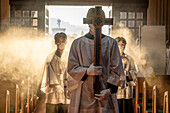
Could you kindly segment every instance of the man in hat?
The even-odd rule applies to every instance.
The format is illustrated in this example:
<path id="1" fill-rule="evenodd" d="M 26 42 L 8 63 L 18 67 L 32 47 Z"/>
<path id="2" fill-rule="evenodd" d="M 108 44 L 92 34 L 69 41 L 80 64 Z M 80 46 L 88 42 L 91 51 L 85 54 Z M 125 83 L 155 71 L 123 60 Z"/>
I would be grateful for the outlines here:
<path id="1" fill-rule="evenodd" d="M 118 107 L 118 105 L 116 95 L 118 86 L 121 84 L 120 76 L 124 76 L 124 73 L 121 58 L 116 40 L 110 37 L 103 34 L 102 33 L 101 46 L 102 44 L 101 53 L 101 66 L 95 66 L 93 65 L 94 59 L 94 26 L 91 24 L 89 24 L 89 33 L 75 40 L 72 44 L 69 55 L 67 71 L 73 82 L 68 83 L 68 87 L 72 87 L 71 88 L 70 93 L 70 104 L 68 110 L 69 113 L 117 113 L 119 112 Z M 101 76 L 101 90 L 100 94 L 94 94 L 93 81 L 93 77 L 96 76 Z M 90 8 L 87 14 L 87 17 L 93 17 L 95 8 Z M 104 12 L 102 12 L 103 17 L 105 17 Z M 78 85 L 74 85 L 74 83 L 76 84 Z"/>

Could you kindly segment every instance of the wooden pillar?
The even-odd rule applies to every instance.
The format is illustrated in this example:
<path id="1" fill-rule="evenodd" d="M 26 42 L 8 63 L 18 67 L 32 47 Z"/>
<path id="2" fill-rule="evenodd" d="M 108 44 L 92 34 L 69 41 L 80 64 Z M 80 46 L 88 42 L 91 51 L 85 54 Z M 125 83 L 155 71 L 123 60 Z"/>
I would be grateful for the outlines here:
<path id="1" fill-rule="evenodd" d="M 161 0 L 161 16 L 160 14 L 161 18 L 160 16 L 161 20 L 160 24 L 157 25 L 164 25 L 164 0 Z"/>
<path id="2" fill-rule="evenodd" d="M 150 17 L 151 13 L 150 12 L 151 8 L 151 4 L 150 6 L 151 2 L 150 0 L 148 2 L 148 12 L 147 17 L 148 15 L 147 19 L 148 17 L 147 22 L 147 24 L 150 24 L 151 22 L 151 15 Z"/>
<path id="3" fill-rule="evenodd" d="M 27 113 L 31 112 L 30 111 L 30 97 L 29 99 L 30 93 L 30 77 L 28 77 L 28 82 L 27 86 L 28 84 L 27 89 Z"/>
<path id="4" fill-rule="evenodd" d="M 31 112 L 33 112 L 34 108 L 34 96 L 33 83 L 33 76 L 32 78 L 31 82 L 32 80 L 31 87 Z"/>
<path id="5" fill-rule="evenodd" d="M 34 105 L 36 108 L 37 104 L 37 96 L 38 95 L 34 94 Z"/>
<path id="6" fill-rule="evenodd" d="M 163 109 L 163 113 L 169 113 L 169 107 L 168 103 L 169 105 L 168 100 L 168 92 L 167 90 L 164 94 L 164 100 Z"/>
<path id="7" fill-rule="evenodd" d="M 136 84 L 135 93 L 135 113 L 138 113 L 138 107 L 137 109 L 138 104 L 139 94 L 139 85 L 138 87 L 139 83 L 137 78 Z"/>
<path id="8" fill-rule="evenodd" d="M 142 102 L 142 113 L 145 113 L 146 109 L 146 81 L 144 81 L 143 84 L 143 89 Z"/>
<path id="9" fill-rule="evenodd" d="M 39 98 L 38 96 L 37 98 L 37 94 L 34 94 L 34 106 L 36 107 L 37 106 L 37 102 Z M 34 107 L 34 109 L 35 109 L 35 108 Z"/>
<path id="10" fill-rule="evenodd" d="M 168 0 L 149 0 L 148 16 L 148 25 L 165 25 L 166 27 L 166 36 L 167 38 L 165 39 L 170 40 L 170 7 L 167 6 L 170 6 L 170 1 Z"/>
<path id="11" fill-rule="evenodd" d="M 9 0 L 0 0 L 0 30 L 3 30 L 7 28 L 9 24 Z"/>
<path id="12" fill-rule="evenodd" d="M 163 1 L 161 0 L 149 0 L 149 4 L 148 13 L 148 24 L 151 25 L 156 25 L 157 24 L 157 20 L 160 20 L 160 17 L 158 17 L 158 13 L 160 13 L 159 6 L 161 10 L 161 8 L 159 2 Z"/>
<path id="13" fill-rule="evenodd" d="M 113 22 L 113 26 L 115 23 L 115 5 L 113 1 L 112 6 L 112 14 Z M 112 27 L 112 29 L 113 29 L 113 28 Z"/>
<path id="14" fill-rule="evenodd" d="M 157 1 L 156 0 L 152 0 L 152 4 L 153 4 L 152 8 L 152 12 L 150 12 L 154 15 L 152 15 L 153 25 L 156 25 L 157 15 L 156 16 L 157 11 L 156 13 L 157 9 L 156 11 L 157 7 L 155 6 L 157 5 Z"/>
<path id="15" fill-rule="evenodd" d="M 17 84 L 16 85 L 16 89 L 15 102 L 15 113 L 18 113 L 18 100 L 19 92 L 19 88 Z"/>
<path id="16" fill-rule="evenodd" d="M 163 0 L 157 0 L 157 24 L 160 25 L 161 20 L 160 16 L 161 18 L 160 14 L 161 16 L 161 7 L 162 9 L 161 5 L 161 1 Z"/>
<path id="17" fill-rule="evenodd" d="M 156 86 L 157 85 L 153 86 L 152 97 L 152 113 L 156 113 Z"/>
<path id="18" fill-rule="evenodd" d="M 6 112 L 4 113 L 10 113 L 10 94 L 8 90 L 6 92 Z"/>
<path id="19" fill-rule="evenodd" d="M 170 39 L 170 1 L 168 0 L 167 1 L 167 3 L 169 7 L 167 9 L 168 12 L 167 13 L 168 18 L 167 21 L 167 34 L 169 41 Z"/>
<path id="20" fill-rule="evenodd" d="M 44 3 L 40 3 L 39 6 L 38 20 L 38 29 L 41 31 L 45 31 L 45 4 Z"/>
<path id="21" fill-rule="evenodd" d="M 24 113 L 24 81 L 22 79 L 21 88 L 21 113 Z"/>
<path id="22" fill-rule="evenodd" d="M 165 1 L 164 5 L 165 3 L 164 8 L 164 13 L 165 11 L 164 16 L 164 21 L 166 25 L 168 22 L 168 0 L 163 0 Z"/>
<path id="23" fill-rule="evenodd" d="M 154 24 L 153 20 L 154 14 L 154 9 L 153 5 L 154 1 L 153 0 L 149 0 L 149 6 L 148 10 L 149 8 L 148 13 L 148 23 L 149 25 L 153 25 Z"/>

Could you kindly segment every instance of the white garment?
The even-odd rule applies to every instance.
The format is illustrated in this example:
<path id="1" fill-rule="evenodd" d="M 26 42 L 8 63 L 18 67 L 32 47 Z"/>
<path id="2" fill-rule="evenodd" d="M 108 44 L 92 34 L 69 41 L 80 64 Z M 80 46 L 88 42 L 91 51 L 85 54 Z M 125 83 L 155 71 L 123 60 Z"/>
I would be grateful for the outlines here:
<path id="1" fill-rule="evenodd" d="M 154 73 L 154 71 L 152 67 L 150 66 L 145 67 L 147 68 L 143 68 L 142 65 L 139 65 L 138 68 L 139 70 L 137 74 L 137 77 L 152 77 L 152 76 Z"/>
<path id="2" fill-rule="evenodd" d="M 117 98 L 120 99 L 132 99 L 133 97 L 133 86 L 135 85 L 137 76 L 136 75 L 136 70 L 134 60 L 128 55 L 124 53 L 122 56 L 122 59 L 124 70 L 125 71 L 131 74 L 132 78 L 132 81 L 128 82 L 126 79 L 125 84 L 125 88 L 122 89 L 121 87 L 118 87 Z"/>
<path id="3" fill-rule="evenodd" d="M 72 44 L 69 55 L 68 66 L 68 72 L 71 77 L 76 85 L 71 84 L 71 86 L 70 87 L 68 82 L 68 87 L 72 88 L 70 95 L 71 102 L 70 103 L 69 109 L 69 113 L 96 113 L 97 111 L 101 113 L 118 113 L 118 106 L 117 101 L 116 94 L 113 94 L 107 98 L 99 102 L 94 98 L 93 81 L 92 76 L 88 76 L 86 80 L 85 81 L 81 81 L 86 72 L 88 67 L 94 62 L 94 40 L 90 39 L 87 38 L 83 36 L 75 40 Z M 121 59 L 118 47 L 116 40 L 110 37 L 106 36 L 102 39 L 102 48 L 101 52 L 102 56 L 101 55 L 102 62 L 103 72 L 101 76 L 102 88 L 101 90 L 106 88 L 107 83 L 109 83 L 118 86 L 120 82 L 120 75 L 124 76 L 123 68 Z"/>
<path id="4" fill-rule="evenodd" d="M 54 104 L 63 103 L 64 105 L 65 101 L 64 89 L 63 80 L 63 75 L 62 70 L 65 70 L 61 68 L 64 67 L 61 65 L 64 65 L 61 60 L 61 58 L 56 55 L 55 52 L 54 52 L 49 55 L 48 56 L 46 60 L 44 70 L 43 77 L 41 85 L 41 89 L 46 95 L 45 102 L 47 103 Z M 68 103 L 70 102 L 68 101 L 67 101 Z"/>

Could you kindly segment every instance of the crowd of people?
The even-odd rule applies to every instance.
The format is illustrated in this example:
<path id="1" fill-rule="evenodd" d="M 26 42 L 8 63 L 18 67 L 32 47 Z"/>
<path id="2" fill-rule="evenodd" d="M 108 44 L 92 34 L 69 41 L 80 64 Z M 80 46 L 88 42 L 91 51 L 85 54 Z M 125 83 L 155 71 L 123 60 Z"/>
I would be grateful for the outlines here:
<path id="1" fill-rule="evenodd" d="M 102 34 L 101 38 L 102 42 L 101 54 L 101 66 L 94 66 L 94 34 L 95 32 L 93 24 L 89 24 L 89 32 L 83 36 L 74 40 L 71 46 L 69 53 L 68 60 L 67 64 L 63 64 L 61 57 L 67 43 L 67 35 L 64 33 L 57 33 L 54 37 L 55 43 L 57 47 L 56 51 L 55 51 L 48 56 L 45 62 L 44 69 L 43 78 L 41 84 L 41 90 L 45 93 L 46 113 L 95 113 L 133 113 L 133 109 L 132 100 L 134 97 L 133 87 L 136 85 L 136 81 L 137 77 L 153 77 L 155 76 L 153 68 L 148 64 L 149 57 L 145 54 L 140 55 L 141 64 L 137 66 L 132 56 L 125 53 L 126 46 L 127 44 L 126 37 L 116 37 L 115 39 L 109 36 Z M 101 76 L 101 90 L 99 94 L 94 94 L 93 79 L 96 76 Z M 88 12 L 88 16 L 90 17 L 94 15 L 94 8 L 91 8 Z M 167 51 L 167 67 L 170 67 L 169 58 L 169 45 Z M 170 68 L 167 68 L 167 73 L 169 72 Z M 65 65 L 64 69 L 61 65 Z"/>

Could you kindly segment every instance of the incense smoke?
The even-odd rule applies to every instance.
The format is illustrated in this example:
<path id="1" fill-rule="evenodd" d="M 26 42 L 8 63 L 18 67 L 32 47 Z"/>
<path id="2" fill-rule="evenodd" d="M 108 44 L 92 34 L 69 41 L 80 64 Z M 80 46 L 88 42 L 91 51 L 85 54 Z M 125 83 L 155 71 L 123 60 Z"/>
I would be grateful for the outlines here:
<path id="1" fill-rule="evenodd" d="M 7 31 L 0 34 L 0 80 L 3 81 L 9 80 L 10 81 L 20 81 L 22 80 L 27 81 L 28 76 L 32 80 L 34 85 L 35 83 L 35 87 L 38 86 L 40 81 L 41 81 L 44 64 L 45 60 L 48 55 L 49 54 L 55 50 L 56 50 L 56 45 L 54 44 L 53 37 L 45 37 L 43 32 L 35 32 L 34 29 L 28 28 L 18 28 L 14 27 L 7 30 Z M 68 53 L 67 55 L 68 49 L 69 51 L 69 46 L 66 47 L 67 50 L 62 60 L 66 61 Z"/>
<path id="2" fill-rule="evenodd" d="M 126 53 L 132 57 L 133 58 L 136 65 L 136 67 L 141 64 L 140 59 L 141 54 L 146 54 L 146 50 L 145 52 L 143 48 L 141 52 L 140 50 L 141 50 L 139 46 L 138 44 L 137 46 L 136 40 L 132 31 L 126 27 L 125 27 L 121 24 L 120 23 L 116 23 L 116 24 L 113 28 L 111 37 L 112 36 L 113 38 L 117 38 L 118 36 L 120 37 L 124 37 L 126 39 L 127 43 L 126 47 L 125 52 Z"/>

